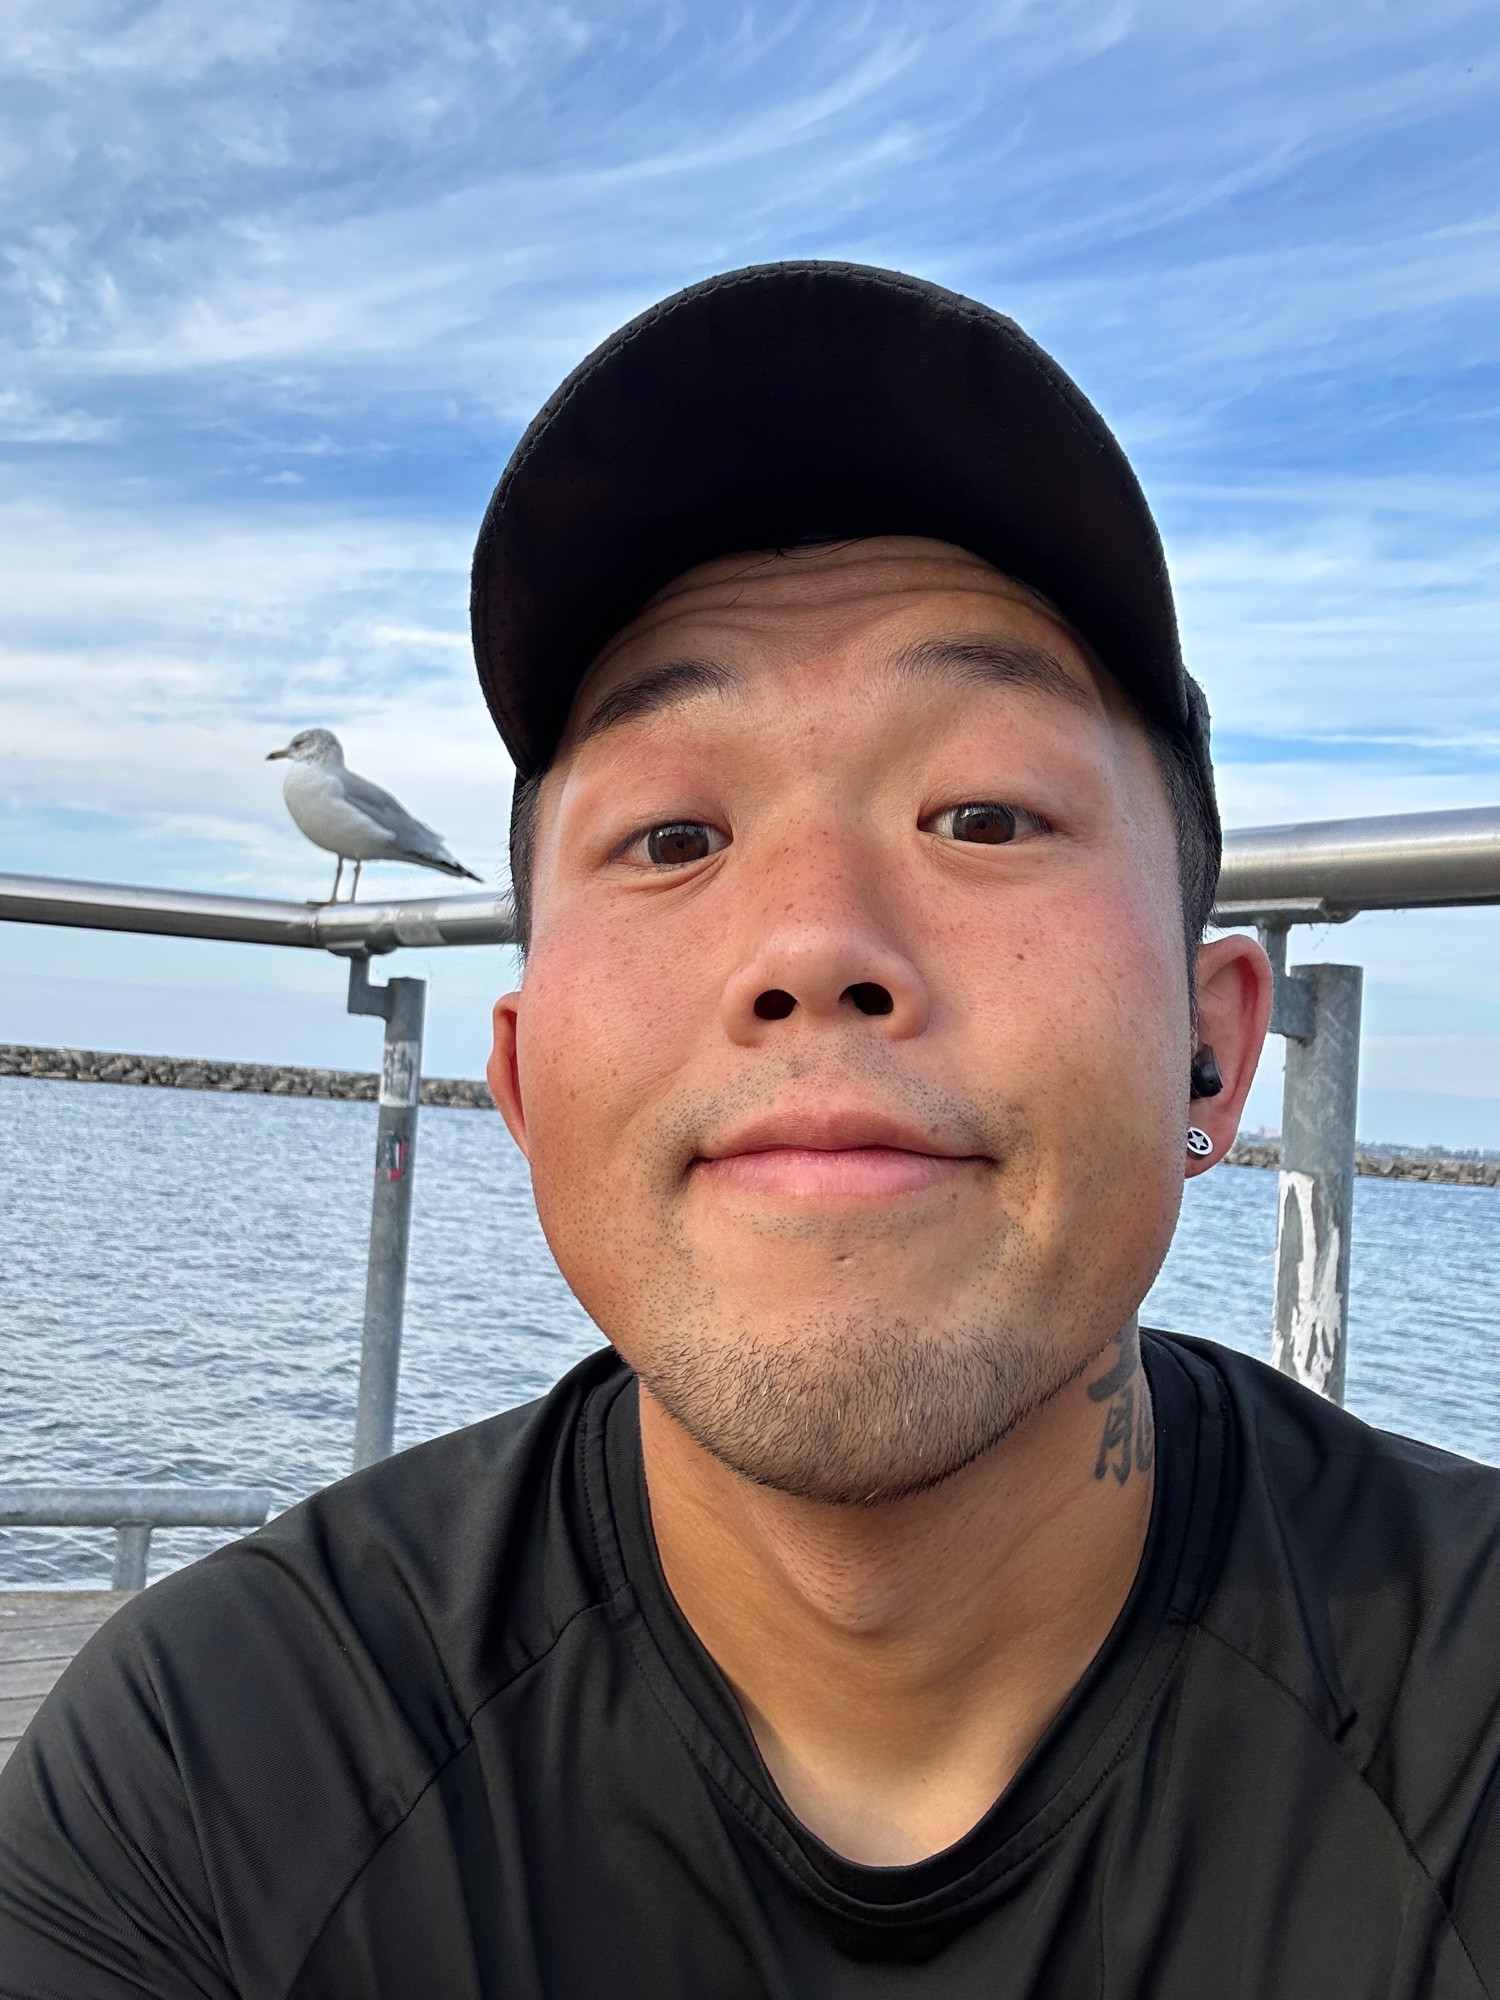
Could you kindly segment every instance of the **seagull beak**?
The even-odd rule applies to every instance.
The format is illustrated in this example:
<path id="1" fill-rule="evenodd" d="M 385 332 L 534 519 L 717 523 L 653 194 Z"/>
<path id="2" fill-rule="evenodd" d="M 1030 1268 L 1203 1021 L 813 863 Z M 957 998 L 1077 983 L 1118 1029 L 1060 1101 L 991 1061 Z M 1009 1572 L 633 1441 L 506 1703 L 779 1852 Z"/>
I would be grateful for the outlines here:
<path id="1" fill-rule="evenodd" d="M 267 754 L 266 761 L 273 761 L 287 758 L 290 753 L 289 748 L 284 748 Z"/>

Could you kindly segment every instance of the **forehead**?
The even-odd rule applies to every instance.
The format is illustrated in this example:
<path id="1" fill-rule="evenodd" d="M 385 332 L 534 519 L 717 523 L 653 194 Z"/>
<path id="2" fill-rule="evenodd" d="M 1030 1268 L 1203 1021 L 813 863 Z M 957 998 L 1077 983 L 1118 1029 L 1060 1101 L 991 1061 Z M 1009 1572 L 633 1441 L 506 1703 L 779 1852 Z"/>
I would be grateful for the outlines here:
<path id="1" fill-rule="evenodd" d="M 962 548 L 907 536 L 738 554 L 699 565 L 670 582 L 600 651 L 576 695 L 563 748 L 591 733 L 591 720 L 611 711 L 613 697 L 669 662 L 713 662 L 730 667 L 739 681 L 759 670 L 809 669 L 816 661 L 836 665 L 853 654 L 864 664 L 884 658 L 907 661 L 926 640 L 994 637 L 1016 641 L 1057 666 L 1087 705 L 1127 714 L 1131 706 L 1085 640 L 1039 595 Z"/>

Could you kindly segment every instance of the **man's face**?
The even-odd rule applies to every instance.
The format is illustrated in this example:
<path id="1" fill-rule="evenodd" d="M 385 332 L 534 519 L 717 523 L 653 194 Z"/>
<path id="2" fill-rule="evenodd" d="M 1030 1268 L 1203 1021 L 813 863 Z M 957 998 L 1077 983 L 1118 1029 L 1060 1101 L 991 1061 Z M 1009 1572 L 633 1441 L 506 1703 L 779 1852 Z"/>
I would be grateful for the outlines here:
<path id="1" fill-rule="evenodd" d="M 893 1497 L 948 1477 L 1078 1374 L 1136 1308 L 1167 1250 L 1182 1191 L 1190 1021 L 1173 821 L 1149 742 L 1121 693 L 1062 621 L 979 560 L 940 543 L 893 539 L 708 563 L 667 587 L 594 663 L 541 796 L 535 852 L 533 936 L 522 989 L 497 1009 L 499 1094 L 530 1159 L 540 1218 L 560 1267 L 582 1303 L 674 1419 L 739 1472 L 787 1491 L 840 1502 Z"/>

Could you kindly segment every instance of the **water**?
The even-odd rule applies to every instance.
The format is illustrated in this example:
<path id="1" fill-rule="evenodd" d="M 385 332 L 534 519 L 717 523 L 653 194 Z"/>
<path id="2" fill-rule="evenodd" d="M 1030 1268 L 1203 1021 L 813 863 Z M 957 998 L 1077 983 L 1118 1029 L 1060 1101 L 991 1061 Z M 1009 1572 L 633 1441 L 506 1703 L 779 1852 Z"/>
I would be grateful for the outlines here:
<path id="1" fill-rule="evenodd" d="M 1500 1465 L 1500 1190 L 1356 1178 L 1355 1187 L 1346 1406 L 1370 1423 Z M 1189 1184 L 1173 1249 L 1141 1314 L 1148 1323 L 1211 1337 L 1261 1358 L 1269 1358 L 1278 1175 L 1260 1169 L 1218 1168 Z"/>
<path id="2" fill-rule="evenodd" d="M 0 1079 L 0 1125 L 7 1164 L 0 1200 L 0 1473 L 5 1481 L 247 1483 L 268 1487 L 281 1507 L 349 1471 L 377 1107 L 364 1104 Z M 423 1109 L 396 1445 L 408 1445 L 535 1396 L 601 1340 L 557 1273 L 535 1218 L 526 1171 L 498 1118 L 477 1111 Z M 0 1584 L 106 1582 L 113 1539 L 109 1531 L 0 1530 Z M 151 1544 L 153 1577 L 222 1540 L 209 1531 L 158 1531 Z"/>
<path id="3" fill-rule="evenodd" d="M 50 1482 L 255 1483 L 286 1505 L 349 1469 L 376 1111 L 373 1105 L 0 1079 L 6 1166 L 0 1207 L 0 1479 Z M 524 1166 L 496 1117 L 430 1107 L 422 1112 L 397 1446 L 459 1426 L 538 1394 L 601 1339 L 557 1273 L 536 1221 Z M 1370 1420 L 1500 1464 L 1500 1357 L 1493 1328 L 1500 1291 L 1500 1190 L 1357 1182 L 1348 1404 Z M 1222 1168 L 1190 1184 L 1181 1229 L 1144 1317 L 1264 1355 L 1272 1298 L 1276 1176 Z M 113 1537 L 106 1531 L 0 1530 L 0 1586 L 106 1583 Z M 212 1531 L 158 1531 L 152 1546 L 152 1577 L 215 1545 Z"/>

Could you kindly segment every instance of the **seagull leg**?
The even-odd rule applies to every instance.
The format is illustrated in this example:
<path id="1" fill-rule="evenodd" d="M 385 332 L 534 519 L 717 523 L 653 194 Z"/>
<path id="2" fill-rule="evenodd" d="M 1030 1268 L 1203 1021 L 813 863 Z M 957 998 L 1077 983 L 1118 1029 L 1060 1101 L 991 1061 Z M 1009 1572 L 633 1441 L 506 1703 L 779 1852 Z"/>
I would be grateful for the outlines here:
<path id="1" fill-rule="evenodd" d="M 339 889 L 341 882 L 344 861 L 343 857 L 339 855 L 335 879 L 329 902 L 337 902 Z"/>
<path id="2" fill-rule="evenodd" d="M 351 903 L 356 899 L 362 865 L 362 861 L 356 858 L 350 899 Z"/>

